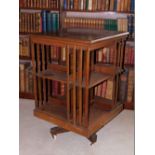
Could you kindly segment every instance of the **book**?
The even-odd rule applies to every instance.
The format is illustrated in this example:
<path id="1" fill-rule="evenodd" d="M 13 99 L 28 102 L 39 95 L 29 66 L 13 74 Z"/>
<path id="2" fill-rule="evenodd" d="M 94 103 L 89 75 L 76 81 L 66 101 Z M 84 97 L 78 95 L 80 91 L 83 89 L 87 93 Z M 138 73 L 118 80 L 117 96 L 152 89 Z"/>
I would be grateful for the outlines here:
<path id="1" fill-rule="evenodd" d="M 119 89 L 118 92 L 118 100 L 122 103 L 126 101 L 127 96 L 127 92 L 128 78 L 128 69 L 126 68 L 124 72 L 120 75 Z"/>
<path id="2" fill-rule="evenodd" d="M 46 32 L 45 33 L 47 32 L 47 12 L 48 11 L 44 10 L 42 12 L 42 32 Z"/>
<path id="3" fill-rule="evenodd" d="M 107 87 L 106 91 L 105 98 L 112 100 L 113 94 L 113 81 L 111 80 L 107 80 Z"/>
<path id="4" fill-rule="evenodd" d="M 127 96 L 127 102 L 132 102 L 133 100 L 134 84 L 134 69 L 130 69 L 129 72 L 128 79 L 128 83 Z"/>

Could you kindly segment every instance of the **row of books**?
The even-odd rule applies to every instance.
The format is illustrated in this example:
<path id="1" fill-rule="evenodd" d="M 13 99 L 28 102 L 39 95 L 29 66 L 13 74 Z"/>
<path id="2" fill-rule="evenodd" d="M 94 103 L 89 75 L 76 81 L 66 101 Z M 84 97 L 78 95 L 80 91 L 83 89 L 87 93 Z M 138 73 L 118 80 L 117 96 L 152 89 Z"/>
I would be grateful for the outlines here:
<path id="1" fill-rule="evenodd" d="M 31 70 L 32 72 L 32 66 L 31 68 L 30 62 L 28 62 L 22 61 L 21 63 L 20 61 L 19 68 L 19 90 L 20 92 L 33 93 L 33 79 L 32 74 Z"/>
<path id="2" fill-rule="evenodd" d="M 22 8 L 42 8 L 45 9 L 43 8 L 58 9 L 59 7 L 59 1 L 57 0 L 19 0 L 19 6 Z"/>
<path id="3" fill-rule="evenodd" d="M 112 80 L 108 80 L 99 85 L 95 87 L 95 96 L 99 96 L 104 98 L 112 100 L 113 90 L 113 81 Z"/>
<path id="4" fill-rule="evenodd" d="M 114 63 L 115 54 L 114 50 L 115 52 L 115 49 L 111 47 L 112 48 L 107 48 L 99 49 L 96 53 L 96 61 L 97 63 L 112 64 Z M 124 65 L 134 65 L 134 56 L 135 52 L 134 51 L 134 47 L 132 46 L 127 45 L 125 51 L 124 61 Z"/>
<path id="5" fill-rule="evenodd" d="M 134 10 L 134 0 L 63 0 L 63 6 L 64 10 L 76 10 L 91 11 L 95 11 L 99 10 L 106 11 L 110 11 L 127 12 L 133 12 Z"/>
<path id="6" fill-rule="evenodd" d="M 65 84 L 61 82 L 55 81 L 50 81 L 50 95 L 54 97 L 58 97 L 66 95 L 65 94 Z"/>
<path id="7" fill-rule="evenodd" d="M 66 51 L 65 47 L 50 46 L 46 46 L 45 44 L 44 49 L 45 53 L 44 57 L 46 58 L 48 62 L 46 63 L 56 64 L 60 64 L 62 65 L 63 63 L 63 66 L 66 60 Z M 43 58 L 43 54 L 40 50 L 40 60 L 44 59 Z M 41 47 L 38 48 L 41 49 Z M 37 51 L 36 47 L 35 48 Z M 40 63 L 39 61 L 38 63 Z M 37 60 L 38 62 L 38 59 Z"/>
<path id="8" fill-rule="evenodd" d="M 20 35 L 19 38 L 19 54 L 20 56 L 24 56 L 29 57 L 30 55 L 30 44 L 29 37 L 24 35 Z"/>
<path id="9" fill-rule="evenodd" d="M 64 46 L 64 48 L 62 47 L 63 48 L 59 47 L 52 47 L 51 45 L 50 52 L 50 59 L 48 59 L 52 61 L 50 62 L 57 63 L 61 62 L 59 63 L 64 62 L 66 61 L 66 50 Z"/>
<path id="10" fill-rule="evenodd" d="M 108 19 L 89 18 L 70 17 L 68 17 L 64 18 L 64 25 L 63 23 L 64 28 L 87 28 L 98 29 L 102 29 L 114 31 L 126 32 L 128 31 L 131 35 L 134 31 L 134 16 L 132 15 L 128 15 L 127 18 Z"/>
<path id="11" fill-rule="evenodd" d="M 134 98 L 134 69 L 132 68 L 133 69 L 129 68 L 131 69 L 126 69 L 125 71 L 120 77 L 118 93 L 118 100 L 122 102 L 133 102 Z M 97 96 L 112 100 L 113 90 L 113 82 L 112 80 L 108 80 L 99 85 L 95 87 L 95 96 Z"/>
<path id="12" fill-rule="evenodd" d="M 51 12 L 44 11 L 40 12 L 20 12 L 19 23 L 19 28 L 20 32 L 26 32 L 30 33 L 39 32 L 54 32 L 58 31 L 59 27 L 59 14 L 54 12 Z"/>

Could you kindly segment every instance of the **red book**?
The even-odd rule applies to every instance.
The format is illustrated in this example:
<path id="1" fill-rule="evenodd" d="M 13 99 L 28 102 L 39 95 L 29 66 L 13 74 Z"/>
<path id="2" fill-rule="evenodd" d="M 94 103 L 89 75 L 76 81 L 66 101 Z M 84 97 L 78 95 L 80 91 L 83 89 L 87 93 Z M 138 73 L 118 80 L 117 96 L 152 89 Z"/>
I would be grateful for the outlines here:
<path id="1" fill-rule="evenodd" d="M 58 81 L 52 81 L 52 94 L 53 96 L 57 96 L 58 94 Z"/>
<path id="2" fill-rule="evenodd" d="M 134 49 L 135 48 L 131 47 L 131 52 L 132 50 L 131 55 L 131 60 L 130 64 L 132 64 L 133 66 L 134 62 Z"/>

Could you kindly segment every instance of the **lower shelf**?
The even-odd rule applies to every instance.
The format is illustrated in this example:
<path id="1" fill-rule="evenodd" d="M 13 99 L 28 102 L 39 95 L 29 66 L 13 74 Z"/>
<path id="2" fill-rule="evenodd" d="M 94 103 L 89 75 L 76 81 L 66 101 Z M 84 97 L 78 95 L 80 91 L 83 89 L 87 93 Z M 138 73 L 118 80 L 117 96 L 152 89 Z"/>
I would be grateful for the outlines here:
<path id="1" fill-rule="evenodd" d="M 124 105 L 124 109 L 134 110 L 134 102 L 125 102 Z"/>
<path id="2" fill-rule="evenodd" d="M 44 106 L 44 110 L 36 109 L 34 111 L 34 115 L 44 120 L 48 121 L 57 125 L 67 130 L 77 133 L 86 137 L 90 137 L 92 134 L 96 132 L 113 118 L 123 110 L 123 105 L 117 105 L 113 110 L 109 111 L 104 111 L 96 104 L 91 105 L 90 109 L 89 122 L 89 126 L 90 127 L 86 128 L 82 126 L 75 125 L 70 122 L 67 120 L 66 111 L 66 106 L 59 104 L 46 104 L 48 105 Z"/>
<path id="3" fill-rule="evenodd" d="M 30 93 L 22 92 L 19 93 L 19 98 L 30 99 L 34 99 L 34 94 Z"/>

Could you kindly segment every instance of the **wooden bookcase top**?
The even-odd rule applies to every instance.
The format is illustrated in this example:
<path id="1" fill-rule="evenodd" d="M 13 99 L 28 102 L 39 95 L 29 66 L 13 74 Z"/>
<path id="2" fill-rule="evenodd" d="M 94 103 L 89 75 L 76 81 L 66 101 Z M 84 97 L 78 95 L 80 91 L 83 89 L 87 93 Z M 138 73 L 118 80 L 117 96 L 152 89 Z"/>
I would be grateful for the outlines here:
<path id="1" fill-rule="evenodd" d="M 49 39 L 51 40 L 52 38 L 56 40 L 63 41 L 70 41 L 68 42 L 76 41 L 76 45 L 78 41 L 79 42 L 88 43 L 92 44 L 101 41 L 112 39 L 118 38 L 125 37 L 130 33 L 128 32 L 118 32 L 114 31 L 98 30 L 89 30 L 85 31 L 84 29 L 82 30 L 80 30 L 75 28 L 73 29 L 64 29 L 56 33 L 46 33 L 32 34 L 31 36 L 32 42 L 34 38 L 36 42 L 36 38 L 41 38 L 37 41 L 41 40 L 41 42 L 45 42 L 42 40 Z"/>

